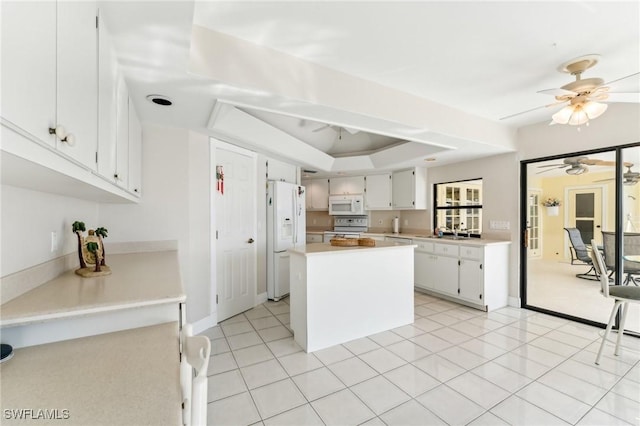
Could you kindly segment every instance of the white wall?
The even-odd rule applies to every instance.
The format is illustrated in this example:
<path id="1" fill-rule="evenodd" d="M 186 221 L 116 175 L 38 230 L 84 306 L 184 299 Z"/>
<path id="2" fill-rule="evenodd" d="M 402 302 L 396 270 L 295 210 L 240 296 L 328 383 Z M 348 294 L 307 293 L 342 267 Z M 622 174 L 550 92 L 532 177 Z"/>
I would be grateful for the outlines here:
<path id="1" fill-rule="evenodd" d="M 209 228 L 210 217 L 209 188 L 209 140 L 207 136 L 181 129 L 143 124 L 143 150 L 142 201 L 136 205 L 101 204 L 99 209 L 100 221 L 109 231 L 109 242 L 177 240 L 183 285 L 187 294 L 187 321 L 194 322 L 209 316 L 212 310 L 210 263 Z"/>
<path id="2" fill-rule="evenodd" d="M 6 185 L 1 186 L 1 253 L 0 276 L 5 276 L 73 252 L 77 250 L 77 240 L 71 229 L 72 223 L 77 220 L 85 222 L 87 229 L 94 229 L 99 226 L 106 226 L 98 220 L 98 204 L 94 202 L 30 190 Z M 59 244 L 59 250 L 51 252 L 51 231 L 57 232 Z"/>

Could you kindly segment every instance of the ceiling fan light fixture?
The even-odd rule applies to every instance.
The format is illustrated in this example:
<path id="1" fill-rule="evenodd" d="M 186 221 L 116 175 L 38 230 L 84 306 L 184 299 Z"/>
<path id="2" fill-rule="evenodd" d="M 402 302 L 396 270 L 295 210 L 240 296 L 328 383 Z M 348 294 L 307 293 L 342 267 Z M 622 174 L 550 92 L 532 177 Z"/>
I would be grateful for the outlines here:
<path id="1" fill-rule="evenodd" d="M 594 119 L 600 116 L 607 110 L 608 106 L 607 104 L 597 102 L 593 101 L 588 101 L 583 105 L 583 109 L 587 115 L 589 119 Z"/>
<path id="2" fill-rule="evenodd" d="M 569 121 L 574 111 L 574 109 L 573 105 L 567 105 L 559 111 L 552 115 L 552 117 L 553 123 L 562 124 L 567 124 Z"/>
<path id="3" fill-rule="evenodd" d="M 566 173 L 572 175 L 579 175 L 588 172 L 588 168 L 585 166 L 579 166 L 577 167 L 572 167 L 566 170 Z"/>
<path id="4" fill-rule="evenodd" d="M 572 106 L 574 110 L 569 120 L 568 125 L 581 125 L 586 123 L 589 121 L 589 117 L 583 107 L 583 104 L 576 104 Z"/>

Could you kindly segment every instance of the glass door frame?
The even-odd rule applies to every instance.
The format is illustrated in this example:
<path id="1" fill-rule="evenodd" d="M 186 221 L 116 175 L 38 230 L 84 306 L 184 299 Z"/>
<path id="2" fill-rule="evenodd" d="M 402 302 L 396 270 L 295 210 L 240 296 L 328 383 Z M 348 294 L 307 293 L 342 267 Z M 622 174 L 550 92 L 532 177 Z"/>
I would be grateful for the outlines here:
<path id="1" fill-rule="evenodd" d="M 527 282 L 528 260 L 527 233 L 527 213 L 529 198 L 527 176 L 527 169 L 529 164 L 552 160 L 561 160 L 567 157 L 584 156 L 606 152 L 615 152 L 616 163 L 615 170 L 615 224 L 614 228 L 616 236 L 615 241 L 616 252 L 614 281 L 615 285 L 623 282 L 623 273 L 621 269 L 623 252 L 623 233 L 625 222 L 623 207 L 623 176 L 624 170 L 623 157 L 623 150 L 629 148 L 640 147 L 640 142 L 619 145 L 584 151 L 567 153 L 545 157 L 526 160 L 522 160 L 520 166 L 520 278 L 520 290 L 521 308 L 539 312 L 566 319 L 598 327 L 604 328 L 606 324 L 535 306 L 527 304 Z M 616 319 L 615 328 L 619 325 L 619 313 Z"/>

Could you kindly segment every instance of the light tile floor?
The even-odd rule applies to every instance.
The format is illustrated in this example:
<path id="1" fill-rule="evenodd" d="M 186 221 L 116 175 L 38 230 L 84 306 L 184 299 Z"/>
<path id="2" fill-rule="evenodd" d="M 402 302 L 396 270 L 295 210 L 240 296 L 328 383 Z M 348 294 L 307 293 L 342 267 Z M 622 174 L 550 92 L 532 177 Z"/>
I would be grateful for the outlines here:
<path id="1" fill-rule="evenodd" d="M 415 292 L 415 323 L 308 354 L 295 343 L 289 329 L 289 299 L 265 303 L 202 333 L 212 340 L 212 356 L 209 366 L 208 421 L 210 425 L 436 425 L 567 425 L 640 425 L 640 339 L 624 336 L 622 354 L 613 356 L 613 343 L 607 343 L 600 366 L 593 364 L 603 330 L 534 312 L 510 307 L 486 313 Z"/>

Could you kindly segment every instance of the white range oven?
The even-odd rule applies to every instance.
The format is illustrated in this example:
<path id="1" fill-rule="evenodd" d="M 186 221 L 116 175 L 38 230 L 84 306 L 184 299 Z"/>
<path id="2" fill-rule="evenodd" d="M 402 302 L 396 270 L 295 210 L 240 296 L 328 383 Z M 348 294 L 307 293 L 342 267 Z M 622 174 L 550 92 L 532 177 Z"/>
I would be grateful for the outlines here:
<path id="1" fill-rule="evenodd" d="M 365 215 L 359 215 L 357 216 L 343 216 L 334 218 L 334 227 L 333 231 L 325 231 L 323 237 L 323 242 L 328 243 L 333 237 L 352 238 L 360 238 L 361 233 L 368 231 L 368 217 Z"/>

